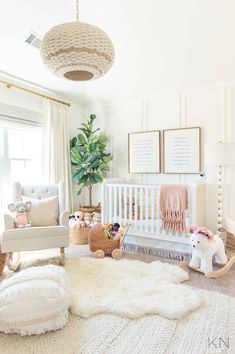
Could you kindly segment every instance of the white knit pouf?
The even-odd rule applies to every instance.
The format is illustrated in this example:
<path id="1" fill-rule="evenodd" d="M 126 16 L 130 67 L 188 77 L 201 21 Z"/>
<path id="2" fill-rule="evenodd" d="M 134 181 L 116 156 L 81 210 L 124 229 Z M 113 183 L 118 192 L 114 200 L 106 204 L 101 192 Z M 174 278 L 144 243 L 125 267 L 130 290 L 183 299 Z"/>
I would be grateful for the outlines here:
<path id="1" fill-rule="evenodd" d="M 34 267 L 23 270 L 4 280 L 0 284 L 0 332 L 11 333 L 16 333 L 23 335 L 41 334 L 47 331 L 56 330 L 66 325 L 68 318 L 69 296 L 68 280 L 64 269 L 58 266 L 52 265 Z"/>

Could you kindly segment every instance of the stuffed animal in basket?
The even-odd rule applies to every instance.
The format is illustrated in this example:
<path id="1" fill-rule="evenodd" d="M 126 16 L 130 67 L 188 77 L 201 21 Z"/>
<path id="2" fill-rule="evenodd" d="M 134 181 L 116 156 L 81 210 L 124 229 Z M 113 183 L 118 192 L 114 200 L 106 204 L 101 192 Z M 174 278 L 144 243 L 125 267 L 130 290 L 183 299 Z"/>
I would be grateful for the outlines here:
<path id="1" fill-rule="evenodd" d="M 75 222 L 75 218 L 74 214 L 70 214 L 69 217 L 69 227 L 72 228 L 73 228 L 74 222 Z"/>
<path id="2" fill-rule="evenodd" d="M 226 264 L 228 260 L 226 255 L 224 246 L 223 242 L 218 235 L 214 235 L 209 229 L 202 227 L 190 226 L 189 230 L 191 233 L 192 258 L 189 264 L 189 267 L 199 269 L 201 272 L 206 273 L 211 272 L 213 269 L 212 265 L 213 257 L 215 258 L 215 262 L 222 265 Z"/>
<path id="3" fill-rule="evenodd" d="M 103 227 L 102 225 L 105 234 L 108 239 L 115 240 L 121 240 L 122 237 L 126 231 L 127 230 L 126 225 L 119 226 L 121 225 L 118 223 L 114 223 L 112 224 L 103 224 Z"/>
<path id="4" fill-rule="evenodd" d="M 91 213 L 87 212 L 85 214 L 84 212 L 84 217 L 85 227 L 92 227 L 92 220 Z"/>
<path id="5" fill-rule="evenodd" d="M 92 226 L 99 224 L 101 224 L 101 213 L 95 212 L 93 213 Z"/>
<path id="6" fill-rule="evenodd" d="M 81 211 L 76 211 L 78 212 L 74 212 L 74 220 L 71 224 L 71 228 L 74 229 L 78 229 L 85 226 L 84 219 L 84 213 Z"/>
<path id="7" fill-rule="evenodd" d="M 29 202 L 17 201 L 19 202 L 9 204 L 8 207 L 9 210 L 13 213 L 14 213 L 14 218 L 15 226 L 18 228 L 27 228 L 31 227 L 31 225 L 29 217 L 27 213 L 30 209 L 33 203 Z"/>

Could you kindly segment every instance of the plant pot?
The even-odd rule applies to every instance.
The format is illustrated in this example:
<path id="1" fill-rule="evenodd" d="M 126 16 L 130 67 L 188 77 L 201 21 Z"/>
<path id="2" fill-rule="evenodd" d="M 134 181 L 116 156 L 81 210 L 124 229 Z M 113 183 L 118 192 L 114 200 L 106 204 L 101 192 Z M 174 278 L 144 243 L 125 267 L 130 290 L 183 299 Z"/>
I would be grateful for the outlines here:
<path id="1" fill-rule="evenodd" d="M 100 203 L 96 206 L 81 206 L 80 205 L 79 210 L 85 213 L 91 213 L 96 212 L 101 213 L 101 207 Z"/>
<path id="2" fill-rule="evenodd" d="M 88 236 L 90 229 L 91 228 L 85 227 L 81 228 L 75 229 L 70 229 L 70 239 L 72 243 L 77 244 L 88 244 Z"/>

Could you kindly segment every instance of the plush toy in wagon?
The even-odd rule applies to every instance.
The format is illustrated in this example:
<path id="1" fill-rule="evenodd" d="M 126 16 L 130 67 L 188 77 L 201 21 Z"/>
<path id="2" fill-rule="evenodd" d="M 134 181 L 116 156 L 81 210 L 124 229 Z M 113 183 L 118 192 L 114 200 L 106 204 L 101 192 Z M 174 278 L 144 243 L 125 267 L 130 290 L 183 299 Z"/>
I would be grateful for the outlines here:
<path id="1" fill-rule="evenodd" d="M 121 226 L 117 223 L 112 224 L 96 225 L 91 229 L 88 238 L 89 242 L 90 250 L 95 253 L 95 258 L 103 258 L 107 255 L 111 255 L 114 259 L 120 259 L 122 256 L 122 248 L 124 240 L 127 234 L 129 228 L 125 225 Z"/>

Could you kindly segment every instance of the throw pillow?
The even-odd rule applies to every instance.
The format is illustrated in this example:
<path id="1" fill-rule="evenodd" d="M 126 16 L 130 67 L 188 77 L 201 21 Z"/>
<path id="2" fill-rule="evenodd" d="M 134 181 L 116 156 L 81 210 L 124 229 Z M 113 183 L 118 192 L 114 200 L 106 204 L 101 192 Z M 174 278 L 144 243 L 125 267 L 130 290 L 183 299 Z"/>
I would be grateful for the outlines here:
<path id="1" fill-rule="evenodd" d="M 31 226 L 33 227 L 48 226 L 56 226 L 58 223 L 58 196 L 55 196 L 43 199 L 36 199 L 24 196 L 22 196 L 22 200 L 25 202 L 30 201 L 32 204 L 32 206 L 28 213 L 29 218 L 31 222 Z"/>

